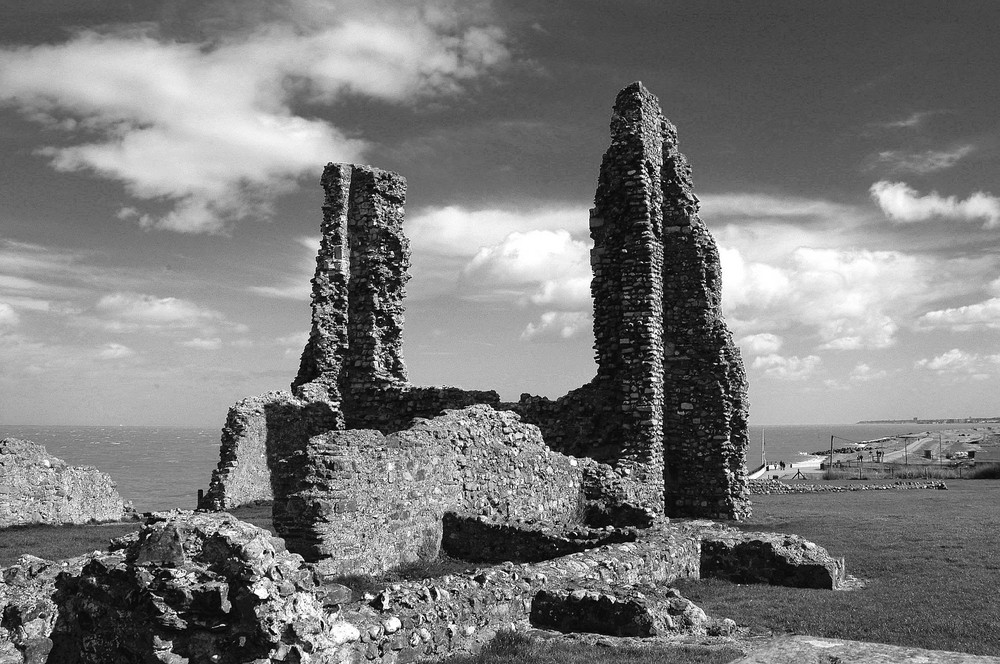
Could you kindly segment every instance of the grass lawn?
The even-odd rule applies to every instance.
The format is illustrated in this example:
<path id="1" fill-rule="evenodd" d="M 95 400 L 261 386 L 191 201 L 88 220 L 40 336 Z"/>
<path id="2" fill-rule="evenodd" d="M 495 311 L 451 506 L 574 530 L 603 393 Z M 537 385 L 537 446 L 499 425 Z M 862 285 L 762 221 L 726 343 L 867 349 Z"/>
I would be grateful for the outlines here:
<path id="1" fill-rule="evenodd" d="M 757 631 L 787 632 L 1000 656 L 1000 604 L 995 597 L 1000 580 L 1000 482 L 992 480 L 948 481 L 949 491 L 915 490 L 756 496 L 753 519 L 740 526 L 749 530 L 768 530 L 799 534 L 846 558 L 848 572 L 867 581 L 867 588 L 850 593 L 757 586 L 739 586 L 715 581 L 683 582 L 678 585 L 682 593 L 714 617 L 728 617 Z"/>
<path id="2" fill-rule="evenodd" d="M 509 632 L 502 632 L 477 655 L 458 656 L 447 660 L 448 664 L 725 664 L 743 656 L 739 650 L 727 647 L 719 649 L 687 646 L 618 647 L 614 648 L 596 647 L 581 643 L 568 643 L 564 641 L 545 642 Z"/>

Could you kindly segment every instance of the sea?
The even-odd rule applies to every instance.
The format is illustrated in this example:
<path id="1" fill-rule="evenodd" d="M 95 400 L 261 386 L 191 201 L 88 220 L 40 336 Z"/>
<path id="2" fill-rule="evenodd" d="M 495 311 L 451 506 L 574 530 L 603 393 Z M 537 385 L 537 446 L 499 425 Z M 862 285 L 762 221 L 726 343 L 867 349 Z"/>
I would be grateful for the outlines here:
<path id="1" fill-rule="evenodd" d="M 93 466 L 109 474 L 116 483 L 120 494 L 140 512 L 196 508 L 198 489 L 207 490 L 212 471 L 218 463 L 221 428 L 106 426 L 32 426 L 0 425 L 0 438 L 13 437 L 32 441 L 45 446 L 48 452 L 72 465 Z M 760 465 L 762 433 L 767 463 L 794 463 L 809 459 L 814 453 L 829 449 L 832 435 L 835 447 L 846 447 L 852 442 L 862 442 L 888 436 L 960 428 L 976 428 L 976 424 L 902 424 L 791 425 L 750 425 L 751 444 L 747 454 L 747 466 L 751 471 Z"/>

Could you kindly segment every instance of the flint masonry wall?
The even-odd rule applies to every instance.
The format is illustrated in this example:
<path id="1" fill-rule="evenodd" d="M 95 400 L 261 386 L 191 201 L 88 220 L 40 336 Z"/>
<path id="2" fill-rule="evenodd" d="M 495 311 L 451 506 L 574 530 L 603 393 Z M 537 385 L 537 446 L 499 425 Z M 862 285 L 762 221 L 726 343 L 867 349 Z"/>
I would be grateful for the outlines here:
<path id="1" fill-rule="evenodd" d="M 132 505 L 125 502 L 115 489 L 115 484 L 108 475 L 94 468 L 68 466 L 65 461 L 48 454 L 43 446 L 24 440 L 9 438 L 0 440 L 0 528 L 30 524 L 58 524 L 121 520 Z"/>
<path id="2" fill-rule="evenodd" d="M 583 473 L 588 463 L 551 451 L 543 442 L 537 427 L 523 424 L 516 415 L 479 405 L 418 422 L 413 428 L 386 436 L 374 430 L 333 431 L 310 440 L 306 449 L 290 459 L 299 483 L 275 495 L 274 525 L 289 547 L 312 561 L 324 557 L 329 568 L 354 573 L 377 572 L 409 561 L 435 558 L 441 545 L 443 513 L 449 511 L 501 520 L 517 519 L 569 521 L 580 516 L 584 498 Z"/>
<path id="3" fill-rule="evenodd" d="M 524 394 L 511 408 L 540 427 L 548 443 L 563 452 L 589 456 L 614 465 L 639 501 L 671 516 L 742 518 L 750 513 L 744 466 L 747 443 L 746 379 L 741 358 L 722 317 L 719 260 L 716 244 L 698 216 L 698 201 L 692 191 L 690 167 L 677 148 L 676 130 L 663 116 L 657 99 L 637 82 L 618 93 L 611 121 L 611 144 L 603 158 L 591 220 L 595 347 L 598 371 L 594 381 L 556 401 Z"/>
<path id="4" fill-rule="evenodd" d="M 308 402 L 283 391 L 275 391 L 258 396 L 245 398 L 230 408 L 222 434 L 219 463 L 213 472 L 209 488 L 198 504 L 199 509 L 225 510 L 256 502 L 272 500 L 274 495 L 273 483 L 282 481 L 282 475 L 287 472 L 286 456 L 304 449 L 310 437 L 343 426 L 342 414 L 325 401 Z"/>
<path id="5" fill-rule="evenodd" d="M 662 168 L 664 252 L 663 271 L 664 370 L 663 439 L 665 458 L 665 495 L 668 514 L 740 519 L 751 514 L 745 471 L 745 456 L 749 441 L 748 423 L 747 380 L 740 354 L 726 325 L 721 308 L 722 277 L 716 243 L 698 215 L 699 203 L 693 192 L 691 168 L 678 150 L 676 129 L 670 123 L 664 123 Z"/>

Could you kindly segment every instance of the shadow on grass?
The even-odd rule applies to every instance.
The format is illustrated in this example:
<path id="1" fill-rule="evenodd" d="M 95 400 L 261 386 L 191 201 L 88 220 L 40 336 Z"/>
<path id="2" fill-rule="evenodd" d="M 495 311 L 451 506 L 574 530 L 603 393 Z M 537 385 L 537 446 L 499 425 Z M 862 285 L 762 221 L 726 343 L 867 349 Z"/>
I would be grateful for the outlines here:
<path id="1" fill-rule="evenodd" d="M 447 660 L 449 664 L 725 664 L 741 657 L 743 653 L 736 648 L 726 647 L 719 648 L 673 645 L 633 647 L 597 647 L 584 643 L 574 643 L 563 640 L 542 640 L 511 632 L 500 632 L 479 654 L 453 657 Z"/>

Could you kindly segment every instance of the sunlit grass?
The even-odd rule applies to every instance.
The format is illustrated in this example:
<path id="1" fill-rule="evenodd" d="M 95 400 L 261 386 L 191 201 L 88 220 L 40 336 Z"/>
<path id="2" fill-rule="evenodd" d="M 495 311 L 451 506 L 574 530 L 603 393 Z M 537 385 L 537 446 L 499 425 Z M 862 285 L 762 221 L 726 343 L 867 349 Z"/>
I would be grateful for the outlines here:
<path id="1" fill-rule="evenodd" d="M 1000 656 L 1000 604 L 995 599 L 1000 570 L 1000 481 L 948 481 L 949 491 L 887 491 L 755 496 L 753 519 L 740 527 L 752 530 L 768 530 L 799 534 L 827 548 L 833 555 L 846 557 L 848 572 L 867 581 L 867 588 L 849 593 L 761 586 L 740 586 L 714 581 L 680 582 L 681 592 L 713 616 L 728 617 L 759 632 L 787 632 Z"/>
<path id="2" fill-rule="evenodd" d="M 614 648 L 596 647 L 581 643 L 568 643 L 564 641 L 543 641 L 508 632 L 502 632 L 477 655 L 458 656 L 447 660 L 448 664 L 722 664 L 730 662 L 742 656 L 741 651 L 730 647 L 717 648 L 686 646 L 618 647 Z"/>

